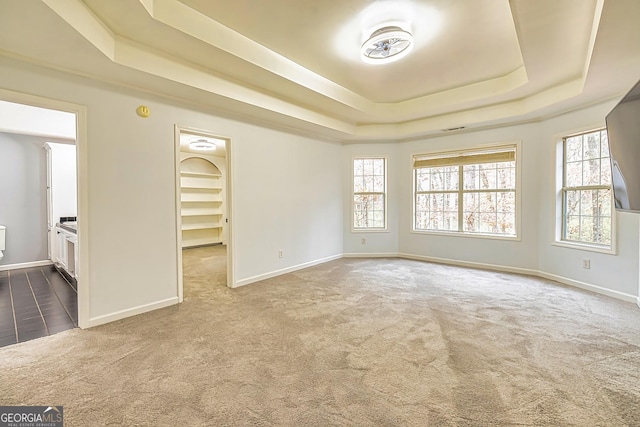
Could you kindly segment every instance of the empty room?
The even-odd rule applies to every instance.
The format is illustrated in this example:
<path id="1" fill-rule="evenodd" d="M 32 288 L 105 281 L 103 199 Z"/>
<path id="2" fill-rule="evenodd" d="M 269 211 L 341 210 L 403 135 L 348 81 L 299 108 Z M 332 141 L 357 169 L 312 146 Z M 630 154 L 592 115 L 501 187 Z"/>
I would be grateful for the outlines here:
<path id="1" fill-rule="evenodd" d="M 0 120 L 0 426 L 39 418 L 53 425 L 470 426 L 640 426 L 640 176 L 640 2 L 631 0 L 345 0 L 341 2 L 221 0 L 0 0 L 0 107 L 12 106 Z M 50 148 L 60 146 L 69 155 L 62 172 L 71 178 L 65 210 L 58 210 Z"/>

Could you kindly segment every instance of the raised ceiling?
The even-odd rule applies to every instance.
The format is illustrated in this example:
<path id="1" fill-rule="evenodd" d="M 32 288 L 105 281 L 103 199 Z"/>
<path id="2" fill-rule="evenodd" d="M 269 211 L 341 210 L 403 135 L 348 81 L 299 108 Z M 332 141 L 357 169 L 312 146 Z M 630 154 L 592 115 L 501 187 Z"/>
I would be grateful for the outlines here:
<path id="1" fill-rule="evenodd" d="M 330 3 L 313 0 L 233 0 L 44 0 L 40 1 L 0 0 L 0 53 L 80 75 L 150 91 L 246 120 L 342 141 L 403 140 L 419 138 L 442 133 L 444 129 L 463 127 L 471 129 L 540 119 L 622 95 L 640 76 L 640 2 L 633 0 L 345 0 Z M 374 30 L 388 23 L 399 23 L 414 34 L 415 48 L 404 60 L 384 65 L 364 63 L 359 57 L 360 45 Z"/>

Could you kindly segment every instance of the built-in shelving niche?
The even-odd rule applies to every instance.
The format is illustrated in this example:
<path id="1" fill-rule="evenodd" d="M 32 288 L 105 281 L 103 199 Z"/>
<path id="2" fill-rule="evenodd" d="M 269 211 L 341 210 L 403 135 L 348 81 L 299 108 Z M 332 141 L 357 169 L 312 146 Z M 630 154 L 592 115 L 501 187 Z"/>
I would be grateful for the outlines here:
<path id="1" fill-rule="evenodd" d="M 202 157 L 192 156 L 181 161 L 180 170 L 181 202 L 182 236 L 182 248 L 222 243 L 223 239 L 224 206 L 223 193 L 223 176 L 219 168 L 210 161 Z"/>

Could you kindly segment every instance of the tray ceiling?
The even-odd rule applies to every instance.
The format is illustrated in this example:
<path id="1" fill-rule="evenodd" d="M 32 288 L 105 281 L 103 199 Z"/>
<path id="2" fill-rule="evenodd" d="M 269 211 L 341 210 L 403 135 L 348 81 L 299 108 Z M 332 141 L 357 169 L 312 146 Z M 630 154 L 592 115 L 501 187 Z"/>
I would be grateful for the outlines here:
<path id="1" fill-rule="evenodd" d="M 405 140 L 437 134 L 448 128 L 466 127 L 470 129 L 540 119 L 621 95 L 640 78 L 640 30 L 633 17 L 640 16 L 640 2 L 633 0 L 484 0 L 462 1 L 440 0 L 344 0 L 330 5 L 316 0 L 275 0 L 263 3 L 252 0 L 46 0 L 38 1 L 0 0 L 0 53 L 80 75 L 162 94 L 242 119 L 337 140 Z M 386 65 L 364 63 L 359 57 L 360 44 L 376 29 L 387 23 L 400 23 L 414 34 L 415 46 L 409 57 Z"/>

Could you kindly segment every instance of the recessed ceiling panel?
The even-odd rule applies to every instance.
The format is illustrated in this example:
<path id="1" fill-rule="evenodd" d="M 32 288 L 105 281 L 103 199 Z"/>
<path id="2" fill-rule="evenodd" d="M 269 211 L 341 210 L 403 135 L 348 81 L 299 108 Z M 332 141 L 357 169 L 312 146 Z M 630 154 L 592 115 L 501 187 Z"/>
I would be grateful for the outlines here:
<path id="1" fill-rule="evenodd" d="M 251 39 L 354 92 L 376 102 L 397 102 L 504 76 L 523 66 L 513 19 L 508 0 L 451 1 L 447 0 L 385 0 L 374 2 L 358 0 L 345 0 L 329 4 L 315 0 L 275 0 L 267 2 L 257 2 L 253 0 L 180 0 L 186 5 Z M 399 23 L 414 34 L 415 46 L 410 55 L 398 62 L 382 65 L 373 65 L 363 62 L 360 56 L 361 43 L 377 28 L 388 23 Z"/>
<path id="2" fill-rule="evenodd" d="M 149 91 L 247 121 L 339 140 L 402 140 L 440 133 L 441 129 L 462 126 L 470 129 L 547 117 L 607 99 L 624 92 L 639 78 L 640 48 L 630 41 L 638 39 L 638 0 L 345 0 L 329 4 L 313 0 L 229 1 L 217 0 L 46 0 L 38 1 L 0 0 L 0 64 L 11 67 L 9 55 L 43 66 L 128 87 Z M 361 44 L 381 25 L 399 26 L 411 32 L 416 43 L 409 56 L 384 66 L 366 64 L 360 60 Z"/>

